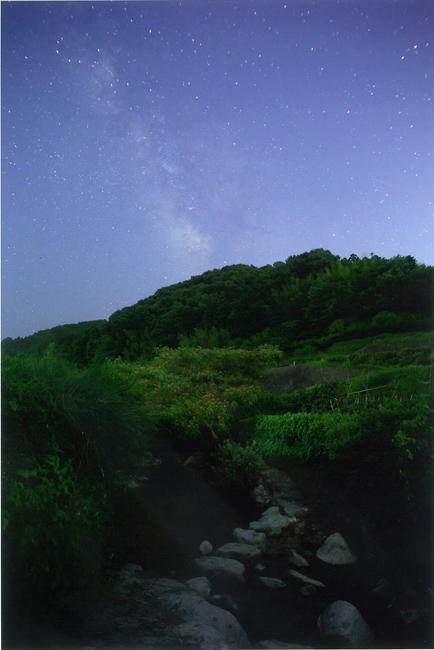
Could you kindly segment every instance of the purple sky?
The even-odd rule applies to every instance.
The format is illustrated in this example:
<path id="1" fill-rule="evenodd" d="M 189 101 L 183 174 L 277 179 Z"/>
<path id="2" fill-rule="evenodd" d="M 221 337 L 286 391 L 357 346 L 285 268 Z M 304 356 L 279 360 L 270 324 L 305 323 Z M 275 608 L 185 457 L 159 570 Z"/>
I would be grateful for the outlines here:
<path id="1" fill-rule="evenodd" d="M 433 93 L 434 69 L 434 5 L 432 0 L 416 2 L 256 0 L 197 2 L 2 2 L 3 156 L 3 337 L 22 335 L 57 324 L 101 318 L 152 293 L 159 287 L 232 263 L 264 265 L 319 246 L 338 254 L 414 255 L 419 262 L 434 264 Z"/>

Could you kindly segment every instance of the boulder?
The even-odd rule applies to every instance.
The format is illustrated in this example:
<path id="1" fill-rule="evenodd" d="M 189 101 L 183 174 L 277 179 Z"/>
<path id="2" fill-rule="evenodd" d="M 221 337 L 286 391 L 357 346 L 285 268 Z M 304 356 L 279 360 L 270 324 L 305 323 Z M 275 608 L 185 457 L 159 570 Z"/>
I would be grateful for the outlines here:
<path id="1" fill-rule="evenodd" d="M 316 557 L 326 563 L 334 565 L 341 565 L 352 564 L 356 562 L 356 557 L 349 548 L 347 543 L 340 533 L 337 532 L 326 538 L 326 539 L 316 553 Z"/>
<path id="2" fill-rule="evenodd" d="M 287 586 L 285 582 L 284 581 L 277 578 L 263 576 L 259 576 L 259 580 L 265 587 L 274 589 L 279 588 L 283 588 Z"/>
<path id="3" fill-rule="evenodd" d="M 264 551 L 266 544 L 266 536 L 264 533 L 255 531 L 250 529 L 235 528 L 232 535 L 237 542 L 257 546 L 260 550 Z"/>
<path id="4" fill-rule="evenodd" d="M 258 559 L 262 555 L 262 551 L 256 545 L 235 542 L 233 543 L 228 543 L 216 550 L 216 555 L 223 557 L 235 559 L 243 562 L 254 561 Z"/>
<path id="5" fill-rule="evenodd" d="M 167 578 L 159 578 L 137 565 L 127 565 L 122 568 L 119 578 L 107 602 L 101 604 L 92 628 L 88 632 L 93 638 L 98 636 L 98 641 L 91 645 L 100 647 L 102 637 L 106 642 L 105 647 L 116 648 L 125 647 L 179 650 L 192 647 L 198 650 L 221 649 L 239 649 L 250 648 L 250 643 L 245 632 L 233 615 L 228 611 L 208 602 L 198 593 L 181 582 Z"/>
<path id="6" fill-rule="evenodd" d="M 249 527 L 257 532 L 263 532 L 271 536 L 279 535 L 285 527 L 286 528 L 291 522 L 291 518 L 281 514 L 277 506 L 272 506 L 266 510 L 258 521 L 250 522 Z"/>
<path id="7" fill-rule="evenodd" d="M 165 604 L 170 612 L 172 618 L 178 618 L 179 622 L 170 629 L 171 636 L 182 641 L 185 647 L 193 647 L 203 650 L 209 650 L 209 648 L 243 648 L 249 648 L 250 644 L 246 634 L 234 616 L 229 612 L 208 602 L 192 590 L 187 590 L 165 595 Z"/>
<path id="8" fill-rule="evenodd" d="M 193 560 L 193 564 L 196 570 L 210 579 L 212 584 L 219 588 L 225 588 L 238 587 L 244 584 L 244 576 L 245 568 L 243 564 L 237 560 L 215 556 L 207 556 Z"/>
<path id="9" fill-rule="evenodd" d="M 199 550 L 202 555 L 209 555 L 213 550 L 213 545 L 207 540 L 203 540 L 199 546 Z"/>
<path id="10" fill-rule="evenodd" d="M 305 583 L 319 587 L 325 587 L 324 583 L 320 582 L 320 581 L 313 578 L 307 576 L 299 572 L 294 570 L 290 570 L 289 573 L 291 575 L 295 578 Z"/>
<path id="11" fill-rule="evenodd" d="M 195 591 L 204 598 L 208 598 L 211 593 L 211 586 L 210 582 L 208 578 L 204 577 L 199 577 L 193 578 L 187 581 L 186 584 L 191 589 Z"/>
<path id="12" fill-rule="evenodd" d="M 290 549 L 289 554 L 289 562 L 292 566 L 301 567 L 307 567 L 310 565 L 309 564 L 305 558 L 296 551 L 294 549 Z"/>
<path id="13" fill-rule="evenodd" d="M 321 637 L 339 643 L 352 648 L 363 648 L 369 645 L 373 640 L 373 633 L 356 607 L 347 601 L 339 600 L 334 602 L 325 609 L 320 616 L 317 621 Z"/>

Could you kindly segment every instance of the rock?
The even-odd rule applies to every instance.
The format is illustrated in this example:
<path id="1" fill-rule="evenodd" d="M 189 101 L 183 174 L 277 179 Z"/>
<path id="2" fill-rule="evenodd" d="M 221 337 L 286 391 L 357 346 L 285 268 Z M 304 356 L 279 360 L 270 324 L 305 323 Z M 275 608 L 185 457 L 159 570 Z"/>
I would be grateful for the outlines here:
<path id="1" fill-rule="evenodd" d="M 199 547 L 199 550 L 202 555 L 209 555 L 213 550 L 213 545 L 207 540 L 203 540 L 205 541 L 202 541 Z"/>
<path id="2" fill-rule="evenodd" d="M 305 515 L 308 511 L 308 508 L 298 505 L 297 503 L 280 498 L 275 501 L 284 514 L 290 517 L 296 517 L 298 518 Z"/>
<path id="3" fill-rule="evenodd" d="M 130 564 L 122 568 L 118 582 L 111 593 L 107 602 L 101 603 L 90 634 L 98 636 L 98 641 L 94 647 L 100 647 L 102 637 L 107 642 L 104 647 L 116 648 L 120 647 L 180 650 L 191 647 L 198 650 L 221 649 L 239 649 L 250 648 L 250 643 L 245 632 L 236 619 L 230 612 L 206 601 L 200 594 L 178 581 L 167 578 L 158 578 L 145 571 L 139 566 Z"/>
<path id="4" fill-rule="evenodd" d="M 316 557 L 326 563 L 336 565 L 342 565 L 351 564 L 356 562 L 356 558 L 349 548 L 347 543 L 340 533 L 335 533 L 326 538 L 326 539 L 316 553 Z"/>
<path id="5" fill-rule="evenodd" d="M 211 593 L 211 586 L 210 582 L 208 578 L 204 577 L 199 577 L 193 578 L 187 581 L 186 585 L 195 591 L 204 598 L 208 598 Z"/>
<path id="6" fill-rule="evenodd" d="M 319 587 L 326 587 L 323 583 L 318 580 L 309 577 L 299 572 L 294 570 L 290 570 L 289 573 L 291 575 L 297 579 L 309 584 Z"/>
<path id="7" fill-rule="evenodd" d="M 294 566 L 299 567 L 307 567 L 310 565 L 309 564 L 306 559 L 293 549 L 290 549 L 289 554 L 289 563 Z"/>
<path id="8" fill-rule="evenodd" d="M 193 561 L 194 567 L 203 575 L 207 576 L 216 587 L 238 587 L 244 584 L 244 576 L 245 568 L 243 564 L 237 560 L 214 556 L 209 556 L 198 558 Z"/>
<path id="9" fill-rule="evenodd" d="M 259 580 L 265 587 L 274 589 L 277 588 L 283 588 L 287 586 L 285 582 L 277 578 L 267 577 L 263 576 L 259 576 Z"/>
<path id="10" fill-rule="evenodd" d="M 272 504 L 272 499 L 269 493 L 265 488 L 264 483 L 262 477 L 259 481 L 258 485 L 254 488 L 253 492 L 253 496 L 256 503 L 261 506 L 268 506 Z"/>
<path id="11" fill-rule="evenodd" d="M 373 635 L 371 630 L 356 607 L 347 601 L 339 600 L 334 602 L 325 609 L 320 616 L 317 621 L 321 637 L 336 642 L 343 643 L 347 646 L 354 648 L 363 648 L 370 644 L 373 640 Z"/>
<path id="12" fill-rule="evenodd" d="M 234 616 L 226 610 L 209 603 L 191 589 L 183 592 L 177 592 L 165 596 L 165 603 L 170 613 L 171 618 L 177 617 L 180 621 L 170 629 L 171 636 L 181 641 L 185 647 L 194 647 L 203 650 L 209 650 L 209 648 L 249 648 L 250 644 L 246 634 Z"/>
<path id="13" fill-rule="evenodd" d="M 236 543 L 228 543 L 216 550 L 216 555 L 246 562 L 256 560 L 262 555 L 262 551 L 256 545 L 240 543 L 234 542 Z"/>
<path id="14" fill-rule="evenodd" d="M 250 529 L 235 528 L 233 532 L 233 536 L 237 542 L 257 546 L 260 550 L 264 551 L 266 544 L 266 536 L 264 533 L 255 531 Z"/>
<path id="15" fill-rule="evenodd" d="M 266 567 L 265 566 L 264 564 L 260 563 L 259 563 L 254 566 L 255 570 L 260 571 L 264 571 Z"/>
<path id="16" fill-rule="evenodd" d="M 281 534 L 283 528 L 286 528 L 291 522 L 290 518 L 281 514 L 277 506 L 272 506 L 266 510 L 258 521 L 251 522 L 249 525 L 252 530 L 259 532 L 263 532 L 272 536 Z"/>

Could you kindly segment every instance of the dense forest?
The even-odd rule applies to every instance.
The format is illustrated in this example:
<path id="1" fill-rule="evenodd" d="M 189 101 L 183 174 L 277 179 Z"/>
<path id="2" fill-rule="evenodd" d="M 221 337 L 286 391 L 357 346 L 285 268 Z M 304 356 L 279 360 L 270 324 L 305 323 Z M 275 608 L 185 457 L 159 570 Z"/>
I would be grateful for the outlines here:
<path id="1" fill-rule="evenodd" d="M 3 340 L 3 593 L 7 632 L 15 639 L 22 620 L 60 622 L 83 614 L 75 605 L 109 588 L 110 576 L 126 560 L 148 567 L 166 569 L 167 555 L 160 551 L 171 543 L 142 509 L 139 516 L 129 485 L 137 479 L 151 481 L 158 463 L 161 440 L 169 441 L 184 459 L 193 456 L 209 481 L 236 503 L 247 503 L 262 469 L 269 464 L 285 470 L 296 465 L 308 473 L 326 473 L 359 511 L 368 509 L 373 526 L 416 582 L 430 570 L 430 502 L 432 479 L 432 392 L 434 268 L 419 264 L 410 256 L 387 259 L 376 256 L 340 258 L 327 250 L 316 249 L 261 268 L 243 265 L 228 266 L 161 289 L 152 296 L 112 314 L 109 319 L 56 327 L 24 338 Z M 270 369 L 278 367 L 301 369 L 291 390 L 282 390 Z"/>

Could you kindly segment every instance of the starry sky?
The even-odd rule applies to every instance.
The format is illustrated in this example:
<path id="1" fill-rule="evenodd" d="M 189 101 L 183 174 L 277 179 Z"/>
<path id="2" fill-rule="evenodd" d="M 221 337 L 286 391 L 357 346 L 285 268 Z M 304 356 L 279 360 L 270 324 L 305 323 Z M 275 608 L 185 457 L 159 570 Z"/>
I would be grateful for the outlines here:
<path id="1" fill-rule="evenodd" d="M 3 319 L 2 336 L 22 336 L 53 325 L 108 317 L 113 311 L 152 294 L 156 289 L 210 269 L 237 263 L 264 265 L 320 246 L 340 255 L 413 255 L 421 263 L 434 264 L 433 100 L 434 64 L 434 5 L 432 1 L 224 0 L 159 1 L 115 2 L 2 2 L 2 233 Z"/>

